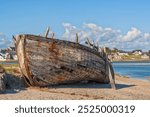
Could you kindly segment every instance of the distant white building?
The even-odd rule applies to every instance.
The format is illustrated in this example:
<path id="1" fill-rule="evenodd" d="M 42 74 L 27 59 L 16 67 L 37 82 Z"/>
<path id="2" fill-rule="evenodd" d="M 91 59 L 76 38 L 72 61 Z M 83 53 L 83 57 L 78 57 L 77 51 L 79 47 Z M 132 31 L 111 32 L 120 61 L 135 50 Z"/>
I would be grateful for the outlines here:
<path id="1" fill-rule="evenodd" d="M 6 53 L 5 55 L 5 59 L 11 59 L 11 57 L 10 53 Z"/>
<path id="2" fill-rule="evenodd" d="M 138 55 L 142 55 L 142 51 L 140 50 L 135 50 L 131 52 L 133 53 L 131 54 Z"/>
<path id="3" fill-rule="evenodd" d="M 5 57 L 6 56 L 1 53 L 0 54 L 0 59 L 1 61 L 6 60 Z"/>
<path id="4" fill-rule="evenodd" d="M 9 47 L 5 49 L 0 49 L 0 60 L 18 60 L 17 57 L 15 49 L 15 47 Z"/>
<path id="5" fill-rule="evenodd" d="M 125 52 L 118 52 L 116 53 L 120 56 L 126 55 L 127 57 L 129 54 Z"/>

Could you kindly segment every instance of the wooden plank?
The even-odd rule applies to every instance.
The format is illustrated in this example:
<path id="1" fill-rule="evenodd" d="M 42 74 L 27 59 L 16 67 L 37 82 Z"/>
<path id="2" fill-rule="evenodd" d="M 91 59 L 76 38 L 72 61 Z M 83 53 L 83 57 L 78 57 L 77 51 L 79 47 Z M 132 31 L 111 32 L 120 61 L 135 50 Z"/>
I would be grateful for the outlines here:
<path id="1" fill-rule="evenodd" d="M 116 89 L 115 83 L 114 72 L 112 68 L 111 63 L 109 63 L 107 54 L 105 52 L 106 56 L 106 70 L 108 75 L 105 77 L 108 77 L 110 81 L 111 87 L 114 89 Z"/>
<path id="2" fill-rule="evenodd" d="M 50 30 L 50 28 L 49 26 L 46 30 L 45 35 L 46 39 L 47 38 Z"/>

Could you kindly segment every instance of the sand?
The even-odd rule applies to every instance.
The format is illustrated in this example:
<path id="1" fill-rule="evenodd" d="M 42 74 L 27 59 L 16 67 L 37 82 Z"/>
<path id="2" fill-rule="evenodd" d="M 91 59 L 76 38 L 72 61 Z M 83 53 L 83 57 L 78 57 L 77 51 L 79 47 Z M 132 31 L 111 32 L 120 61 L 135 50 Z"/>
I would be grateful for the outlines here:
<path id="1" fill-rule="evenodd" d="M 150 98 L 150 82 L 148 81 L 144 81 L 130 78 L 126 78 L 122 76 L 116 75 L 116 84 L 117 90 L 112 89 L 109 84 L 90 83 L 84 83 L 86 84 L 80 83 L 75 84 L 63 85 L 53 86 L 48 88 L 44 88 L 30 87 L 22 89 L 6 90 L 6 93 L 4 94 L 0 94 L 0 99 L 7 100 L 149 100 Z"/>

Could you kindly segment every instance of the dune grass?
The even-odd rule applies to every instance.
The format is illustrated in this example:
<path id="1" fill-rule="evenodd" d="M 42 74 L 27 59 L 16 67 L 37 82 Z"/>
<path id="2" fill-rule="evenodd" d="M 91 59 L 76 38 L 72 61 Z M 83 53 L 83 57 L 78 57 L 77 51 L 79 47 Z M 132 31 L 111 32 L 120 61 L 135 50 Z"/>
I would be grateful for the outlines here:
<path id="1" fill-rule="evenodd" d="M 15 63 L 17 64 L 0 64 L 0 69 L 2 69 L 6 72 L 8 73 L 12 73 L 19 72 L 19 64 Z"/>

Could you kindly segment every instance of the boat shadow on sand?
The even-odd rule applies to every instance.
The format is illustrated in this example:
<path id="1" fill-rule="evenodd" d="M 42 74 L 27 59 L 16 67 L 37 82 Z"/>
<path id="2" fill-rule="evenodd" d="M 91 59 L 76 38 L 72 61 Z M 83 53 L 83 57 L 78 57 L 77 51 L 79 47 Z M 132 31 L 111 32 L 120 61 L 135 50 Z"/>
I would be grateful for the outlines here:
<path id="1" fill-rule="evenodd" d="M 112 89 L 110 84 L 106 84 L 100 83 L 90 81 L 88 82 L 80 82 L 68 84 L 64 84 L 52 85 L 45 87 L 39 87 L 41 88 L 56 89 L 70 88 L 75 89 L 75 88 L 78 89 L 76 88 L 95 89 Z M 19 91 L 23 91 L 27 90 L 28 87 L 27 86 L 22 78 L 18 77 L 15 76 L 15 77 L 11 74 L 6 74 L 6 76 L 9 80 L 8 79 L 6 85 L 6 89 L 5 91 L 0 93 L 1 94 L 15 94 L 21 92 Z M 132 87 L 136 86 L 137 85 L 122 84 L 118 83 L 114 84 L 116 85 L 116 90 Z"/>
<path id="2" fill-rule="evenodd" d="M 58 85 L 49 86 L 47 87 L 48 89 L 55 88 L 57 89 L 62 88 L 60 89 L 67 88 L 74 88 L 72 89 L 76 88 L 80 88 L 95 89 L 112 89 L 110 85 L 111 84 L 106 84 L 92 83 L 82 84 L 84 83 L 74 83 L 76 84 L 72 84 Z M 17 88 L 13 88 L 9 89 L 11 88 L 6 89 L 4 93 L 1 94 L 15 94 L 21 92 L 19 91 L 23 91 L 27 90 L 27 87 L 19 87 Z M 116 90 L 123 89 L 123 88 L 127 88 L 135 86 L 135 85 L 120 84 L 116 84 Z"/>
<path id="3" fill-rule="evenodd" d="M 95 89 L 93 88 L 98 89 L 112 89 L 110 84 L 104 84 L 92 82 L 88 83 L 80 83 L 68 84 L 58 85 L 48 86 L 49 90 L 51 88 L 84 88 Z M 118 84 L 114 84 L 116 85 L 116 90 L 123 89 L 123 88 L 127 88 L 136 86 L 136 85 L 122 84 L 116 83 Z"/>

